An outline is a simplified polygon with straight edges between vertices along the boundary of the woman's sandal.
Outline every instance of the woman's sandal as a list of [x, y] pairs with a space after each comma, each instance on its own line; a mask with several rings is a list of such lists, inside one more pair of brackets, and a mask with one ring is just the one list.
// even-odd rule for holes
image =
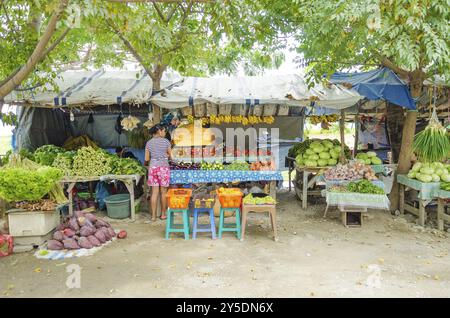
[[160, 218], [162, 220], [166, 220], [167, 218], [167, 216], [165, 215], [161, 215]]

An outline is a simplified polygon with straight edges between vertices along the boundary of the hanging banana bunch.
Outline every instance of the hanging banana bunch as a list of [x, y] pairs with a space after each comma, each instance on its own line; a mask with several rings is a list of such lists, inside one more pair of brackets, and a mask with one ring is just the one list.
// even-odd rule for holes
[[320, 115], [315, 115], [309, 116], [310, 123], [314, 125], [321, 124], [321, 127], [324, 129], [328, 129], [331, 127], [331, 123], [339, 120], [339, 115], [337, 114], [331, 114], [329, 115], [324, 115], [318, 116]]
[[124, 118], [121, 122], [121, 124], [124, 130], [131, 131], [136, 128], [137, 128], [139, 123], [140, 123], [140, 120], [136, 117], [129, 115], [128, 117]]

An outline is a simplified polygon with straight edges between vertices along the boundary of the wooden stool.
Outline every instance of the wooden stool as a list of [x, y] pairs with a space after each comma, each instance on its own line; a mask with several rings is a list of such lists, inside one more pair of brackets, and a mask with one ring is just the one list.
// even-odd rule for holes
[[[220, 211], [220, 218], [218, 236], [220, 238], [222, 238], [222, 232], [228, 231], [231, 232], [236, 232], [238, 240], [239, 239], [241, 239], [241, 229], [240, 212], [240, 208], [222, 208], [221, 206]], [[234, 212], [235, 212], [236, 216], [236, 223], [234, 224], [230, 224], [224, 223], [224, 216], [227, 211]]]
[[[193, 239], [196, 239], [197, 233], [200, 232], [211, 232], [212, 238], [212, 239], [216, 239], [216, 230], [214, 216], [214, 209], [212, 208], [194, 208], [193, 223], [193, 229], [192, 233], [193, 235]], [[199, 225], [198, 222], [198, 215], [201, 213], [208, 213], [210, 218], [210, 224], [208, 225]]]
[[264, 212], [268, 212], [270, 217], [271, 224], [273, 232], [273, 237], [275, 241], [278, 241], [277, 231], [276, 220], [276, 206], [274, 205], [246, 205], [244, 204], [242, 208], [242, 236], [241, 241], [245, 240], [244, 239], [245, 232], [247, 220], [247, 214], [250, 212], [254, 212], [259, 213]]
[[[167, 211], [166, 230], [165, 238], [169, 240], [170, 233], [184, 233], [185, 240], [189, 240], [189, 209], [170, 209], [170, 207]], [[172, 215], [176, 213], [182, 213], [183, 223], [181, 224], [173, 224], [175, 215]]]

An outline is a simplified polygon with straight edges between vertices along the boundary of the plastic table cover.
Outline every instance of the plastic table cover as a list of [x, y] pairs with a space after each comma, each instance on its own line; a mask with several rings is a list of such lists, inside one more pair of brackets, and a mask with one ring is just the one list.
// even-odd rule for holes
[[171, 170], [170, 184], [204, 183], [220, 183], [248, 181], [271, 181], [284, 180], [280, 171], [249, 171], [227, 170]]
[[418, 180], [409, 178], [405, 175], [398, 174], [397, 178], [397, 182], [408, 187], [416, 190], [419, 191], [418, 197], [422, 200], [431, 200], [440, 189], [440, 182], [423, 183]]

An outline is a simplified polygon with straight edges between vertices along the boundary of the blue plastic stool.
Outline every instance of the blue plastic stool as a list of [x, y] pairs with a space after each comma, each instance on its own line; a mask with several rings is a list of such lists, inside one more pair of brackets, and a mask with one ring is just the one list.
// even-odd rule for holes
[[[236, 232], [237, 238], [241, 240], [241, 229], [240, 212], [240, 208], [220, 208], [220, 217], [219, 228], [218, 237], [222, 239], [222, 232]], [[228, 211], [235, 212], [236, 218], [236, 222], [235, 224], [231, 223], [225, 223], [224, 220], [224, 215], [226, 211]]]
[[[193, 229], [192, 233], [193, 235], [193, 239], [196, 239], [197, 233], [200, 232], [211, 232], [212, 238], [212, 239], [216, 239], [216, 230], [214, 216], [214, 209], [212, 208], [194, 208], [193, 217]], [[198, 223], [198, 217], [200, 213], [209, 213], [210, 220], [210, 224], [200, 225]]]
[[[167, 212], [166, 229], [165, 239], [169, 239], [170, 233], [184, 233], [185, 240], [189, 240], [189, 230], [190, 226], [189, 221], [189, 209], [171, 209], [169, 208]], [[182, 213], [183, 223], [181, 224], [175, 224], [174, 221], [174, 214], [177, 213]]]

